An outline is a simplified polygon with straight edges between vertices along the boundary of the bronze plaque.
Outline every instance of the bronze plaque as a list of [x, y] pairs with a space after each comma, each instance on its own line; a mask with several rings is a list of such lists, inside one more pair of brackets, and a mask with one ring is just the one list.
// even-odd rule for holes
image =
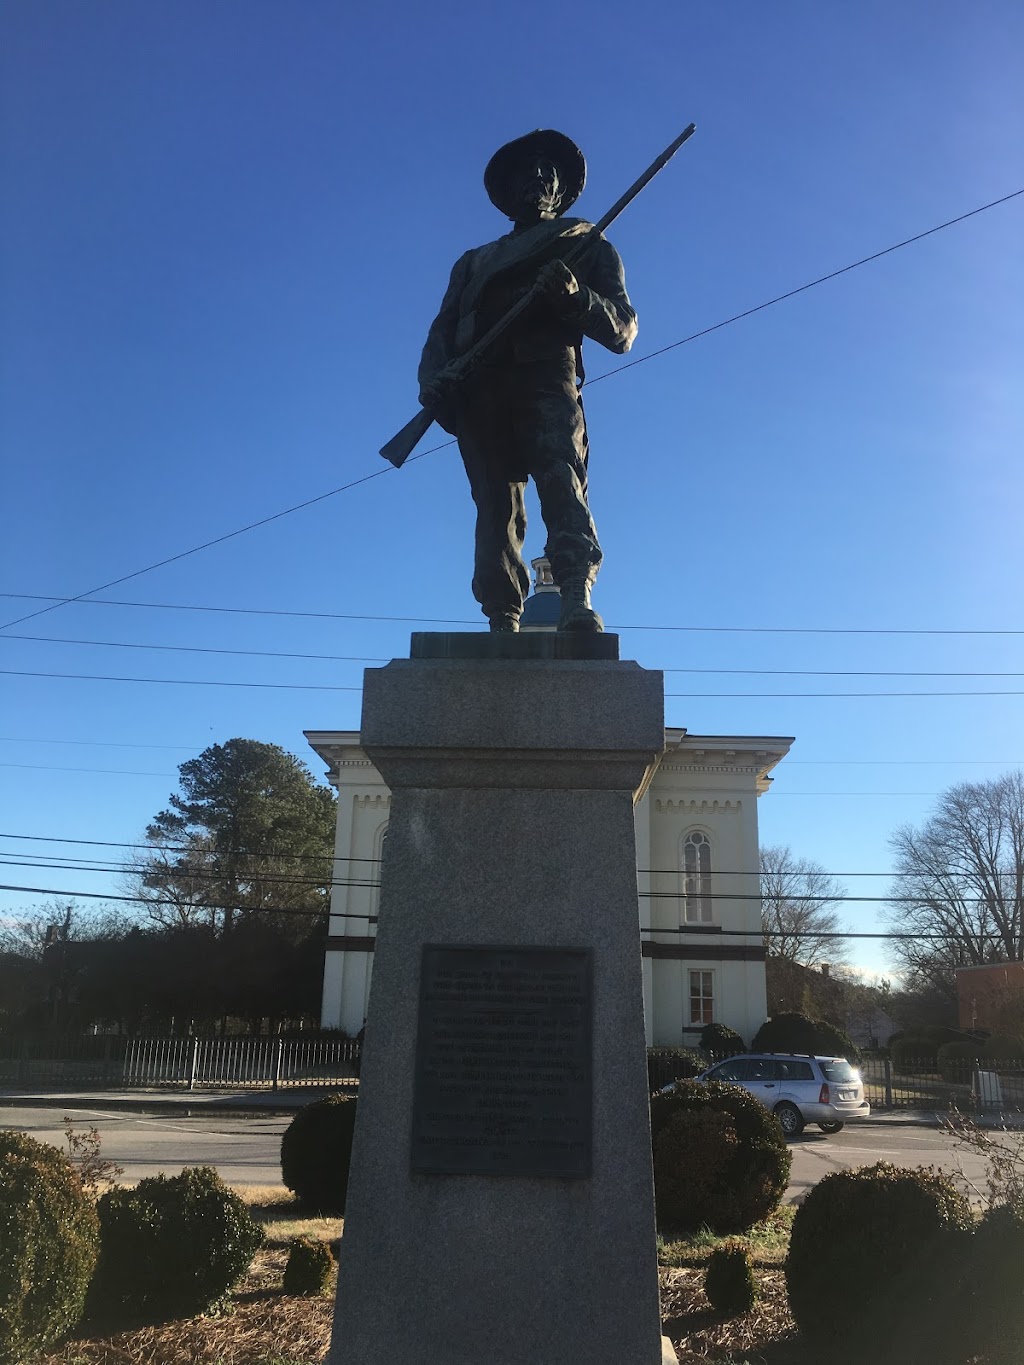
[[592, 1149], [591, 950], [566, 948], [424, 946], [422, 960], [412, 1138], [412, 1169], [421, 1172], [573, 1178], [590, 1177]]

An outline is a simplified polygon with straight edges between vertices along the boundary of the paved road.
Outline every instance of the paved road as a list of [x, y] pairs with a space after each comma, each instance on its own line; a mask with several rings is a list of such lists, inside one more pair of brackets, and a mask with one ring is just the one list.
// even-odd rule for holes
[[791, 1181], [786, 1197], [787, 1202], [799, 1202], [813, 1185], [832, 1171], [868, 1165], [881, 1161], [906, 1167], [934, 1166], [953, 1173], [960, 1165], [971, 1180], [979, 1184], [984, 1164], [972, 1153], [964, 1153], [949, 1136], [938, 1130], [905, 1123], [878, 1123], [868, 1121], [847, 1125], [841, 1133], [828, 1136], [813, 1128], [806, 1129], [803, 1135], [790, 1143], [793, 1154]]
[[[247, 1116], [228, 1114], [181, 1115], [108, 1111], [98, 1107], [0, 1108], [0, 1126], [24, 1130], [38, 1139], [64, 1148], [63, 1116], [70, 1113], [79, 1128], [95, 1125], [101, 1134], [103, 1155], [124, 1166], [125, 1179], [131, 1182], [160, 1172], [175, 1174], [187, 1165], [213, 1164], [230, 1185], [280, 1184], [279, 1141], [290, 1120], [288, 1115]], [[798, 1202], [817, 1181], [831, 1171], [884, 1161], [907, 1166], [937, 1166], [952, 1172], [957, 1166], [957, 1148], [949, 1137], [935, 1129], [908, 1123], [868, 1122], [848, 1125], [841, 1133], [828, 1137], [812, 1127], [791, 1143], [794, 1159], [787, 1202]], [[963, 1158], [964, 1169], [973, 1180], [981, 1176], [982, 1166], [976, 1157]]]
[[105, 1111], [101, 1105], [94, 1108], [0, 1108], [0, 1127], [14, 1128], [66, 1150], [63, 1115], [72, 1116], [79, 1131], [94, 1124], [102, 1138], [102, 1155], [124, 1167], [124, 1180], [131, 1182], [160, 1173], [177, 1174], [184, 1166], [213, 1165], [230, 1185], [272, 1185], [281, 1183], [279, 1154], [281, 1137], [291, 1118], [281, 1115], [246, 1117], [228, 1114], [192, 1116]]

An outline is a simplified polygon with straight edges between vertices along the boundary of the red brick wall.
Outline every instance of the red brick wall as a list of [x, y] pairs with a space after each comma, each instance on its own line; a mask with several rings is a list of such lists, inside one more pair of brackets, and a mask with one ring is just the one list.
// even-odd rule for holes
[[955, 976], [958, 998], [960, 1028], [988, 1028], [992, 1026], [988, 1021], [994, 1004], [1005, 999], [1008, 994], [1020, 992], [1024, 994], [1024, 962], [1007, 962], [977, 967], [956, 969]]

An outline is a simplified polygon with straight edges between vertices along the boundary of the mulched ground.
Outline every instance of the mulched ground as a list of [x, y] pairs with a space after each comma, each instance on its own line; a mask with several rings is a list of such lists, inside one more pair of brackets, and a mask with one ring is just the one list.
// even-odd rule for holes
[[[226, 1314], [105, 1335], [85, 1334], [67, 1343], [60, 1352], [42, 1358], [37, 1365], [320, 1365], [329, 1345], [334, 1293], [319, 1300], [286, 1297], [280, 1291], [286, 1251], [274, 1248], [258, 1253], [251, 1270]], [[754, 1365], [806, 1365], [786, 1303], [784, 1277], [780, 1270], [755, 1270], [761, 1297], [751, 1313], [726, 1322], [716, 1317], [703, 1293], [703, 1269], [695, 1267], [660, 1271], [664, 1330], [675, 1345], [681, 1365], [693, 1365], [697, 1362], [747, 1361]]]
[[37, 1365], [261, 1365], [312, 1365], [321, 1361], [329, 1345], [334, 1294], [316, 1299], [285, 1296], [280, 1289], [287, 1252], [280, 1247], [257, 1252], [252, 1268], [233, 1297], [230, 1311], [220, 1316], [199, 1318], [102, 1336], [85, 1334], [68, 1342], [60, 1352], [40, 1358]]
[[780, 1269], [754, 1269], [759, 1297], [751, 1313], [725, 1321], [715, 1314], [703, 1292], [704, 1268], [693, 1267], [660, 1270], [663, 1330], [675, 1347], [681, 1365], [693, 1365], [697, 1362], [749, 1361], [753, 1365], [805, 1365], [809, 1358], [796, 1339], [796, 1329], [787, 1305], [784, 1272]]

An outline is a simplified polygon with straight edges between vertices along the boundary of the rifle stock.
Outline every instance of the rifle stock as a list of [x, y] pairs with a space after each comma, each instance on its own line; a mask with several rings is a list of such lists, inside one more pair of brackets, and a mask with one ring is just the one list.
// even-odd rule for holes
[[385, 458], [396, 468], [400, 468], [435, 420], [429, 410], [421, 408], [420, 412], [403, 427], [379, 452]]

